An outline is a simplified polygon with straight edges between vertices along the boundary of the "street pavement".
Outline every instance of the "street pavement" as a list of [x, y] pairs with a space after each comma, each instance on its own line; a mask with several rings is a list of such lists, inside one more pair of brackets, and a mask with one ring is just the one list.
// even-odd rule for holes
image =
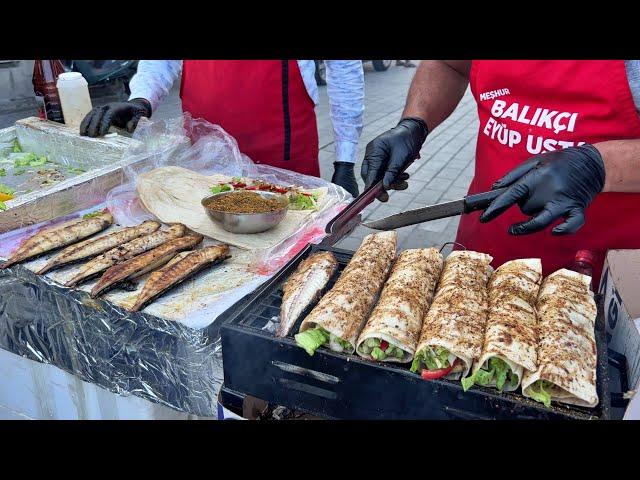
[[[376, 202], [365, 209], [362, 214], [363, 220], [378, 218], [409, 209], [464, 197], [473, 176], [475, 148], [478, 124], [475, 102], [468, 90], [460, 104], [450, 117], [429, 135], [418, 160], [407, 169], [411, 176], [408, 189], [404, 191], [390, 192], [390, 200], [385, 203]], [[415, 69], [395, 66], [395, 62], [387, 72], [375, 72], [369, 63], [365, 63], [365, 103], [364, 126], [358, 149], [356, 170], [361, 192], [364, 186], [359, 174], [366, 144], [378, 135], [396, 125], [399, 120], [404, 107], [406, 97]], [[454, 241], [460, 217], [453, 217], [398, 229], [398, 249], [403, 249], [435, 246], [439, 248], [446, 243]], [[334, 151], [334, 140], [326, 87], [319, 87], [320, 103], [316, 110], [317, 114], [320, 150], [319, 154], [322, 177], [330, 181], [333, 171]], [[166, 118], [181, 114], [181, 106], [177, 81], [169, 97], [154, 114], [154, 118]], [[360, 226], [335, 246], [354, 251], [371, 230]], [[450, 245], [442, 253], [450, 251]]]

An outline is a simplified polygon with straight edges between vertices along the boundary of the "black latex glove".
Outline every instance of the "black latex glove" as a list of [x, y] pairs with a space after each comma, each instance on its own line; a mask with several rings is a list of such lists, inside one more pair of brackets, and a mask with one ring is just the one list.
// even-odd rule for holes
[[354, 172], [354, 163], [348, 162], [334, 162], [334, 173], [331, 182], [342, 187], [355, 198], [359, 195], [359, 190]]
[[408, 186], [406, 181], [409, 177], [408, 173], [399, 173], [410, 165], [419, 155], [420, 150], [427, 137], [428, 131], [427, 124], [420, 118], [405, 118], [400, 121], [397, 126], [383, 133], [374, 139], [366, 146], [365, 155], [361, 170], [361, 175], [367, 188], [381, 180], [385, 191], [378, 196], [379, 201], [386, 202], [389, 198], [386, 189], [405, 190]]
[[109, 129], [112, 125], [121, 128], [125, 128], [129, 133], [133, 133], [141, 117], [145, 117], [150, 118], [152, 113], [151, 104], [145, 99], [138, 98], [123, 102], [114, 102], [101, 106], [93, 108], [85, 117], [81, 123], [80, 128], [80, 135], [94, 137], [107, 135]]
[[562, 216], [566, 221], [552, 229], [552, 234], [557, 235], [575, 233], [585, 222], [584, 211], [598, 193], [603, 189], [605, 180], [605, 168], [601, 155], [595, 147], [586, 144], [578, 147], [572, 147], [535, 156], [517, 167], [495, 183], [493, 189], [509, 187], [507, 191], [494, 200], [480, 217], [480, 222], [484, 223], [493, 219], [517, 203], [523, 213], [534, 218], [527, 221], [509, 226], [509, 233], [513, 235], [530, 234], [544, 229]]

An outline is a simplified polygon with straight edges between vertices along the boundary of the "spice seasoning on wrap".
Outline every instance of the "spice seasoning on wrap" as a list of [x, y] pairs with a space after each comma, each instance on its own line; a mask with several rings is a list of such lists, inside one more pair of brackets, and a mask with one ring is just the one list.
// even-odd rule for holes
[[207, 208], [228, 213], [245, 214], [251, 214], [273, 212], [283, 209], [283, 203], [275, 198], [266, 198], [256, 193], [249, 191], [237, 191], [230, 195], [221, 195], [213, 197], [207, 204]]

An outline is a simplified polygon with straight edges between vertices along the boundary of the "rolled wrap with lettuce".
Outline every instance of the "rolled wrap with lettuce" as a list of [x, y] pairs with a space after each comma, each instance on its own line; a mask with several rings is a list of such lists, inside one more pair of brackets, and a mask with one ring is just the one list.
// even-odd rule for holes
[[413, 358], [420, 334], [424, 316], [431, 303], [443, 264], [443, 257], [436, 248], [406, 250], [400, 253], [394, 265], [378, 301], [357, 342], [357, 354], [365, 358], [381, 361], [403, 363], [410, 362]]
[[475, 359], [480, 356], [483, 343], [488, 308], [487, 297], [487, 283], [492, 271], [490, 264], [492, 260], [491, 255], [472, 251], [454, 251], [446, 259], [441, 277], [431, 306], [425, 317], [416, 353], [410, 370], [421, 374], [422, 378], [429, 380], [445, 377], [451, 379], [457, 379], [468, 374]]
[[519, 259], [505, 263], [494, 271], [488, 283], [488, 297], [489, 309], [483, 347], [480, 357], [475, 363], [472, 375], [461, 380], [465, 391], [475, 384], [494, 387], [502, 391], [514, 391], [519, 387], [525, 370], [535, 371], [537, 364], [537, 320], [535, 306], [542, 278], [542, 265], [540, 259]]
[[375, 303], [388, 275], [396, 253], [397, 236], [395, 231], [372, 234], [366, 236], [361, 244], [331, 290], [322, 298], [301, 324], [299, 333], [295, 335], [295, 341], [311, 355], [321, 346], [328, 346], [332, 351], [354, 353], [357, 338]]
[[596, 389], [596, 371], [597, 355], [594, 329], [597, 312], [597, 307], [590, 291], [591, 277], [570, 270], [562, 269], [551, 274], [544, 280], [540, 289], [536, 306], [538, 314], [538, 333], [539, 337], [537, 353], [538, 361], [537, 369], [533, 372], [525, 372], [522, 384], [523, 395], [542, 403], [549, 407], [552, 401], [594, 408], [599, 402]]

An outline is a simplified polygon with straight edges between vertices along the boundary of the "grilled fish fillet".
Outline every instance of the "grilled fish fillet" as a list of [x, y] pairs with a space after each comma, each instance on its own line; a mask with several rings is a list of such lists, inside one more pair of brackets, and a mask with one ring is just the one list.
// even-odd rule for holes
[[203, 240], [203, 235], [189, 235], [171, 240], [149, 251], [109, 268], [102, 276], [98, 282], [93, 288], [90, 294], [95, 297], [106, 290], [121, 282], [134, 279], [158, 268], [167, 263], [181, 251], [192, 249]]
[[186, 279], [207, 267], [223, 261], [231, 256], [228, 245], [217, 245], [203, 248], [189, 253], [179, 260], [170, 264], [151, 274], [138, 297], [131, 311], [138, 311], [145, 307], [148, 303], [176, 286]]
[[155, 221], [146, 221], [139, 225], [122, 229], [96, 238], [92, 238], [70, 246], [66, 248], [54, 257], [41, 269], [36, 274], [41, 275], [51, 270], [65, 265], [96, 256], [119, 245], [121, 245], [141, 236], [151, 234], [160, 227], [160, 223]]
[[174, 224], [166, 230], [159, 230], [150, 234], [133, 240], [110, 250], [98, 256], [86, 263], [82, 265], [81, 270], [71, 279], [64, 284], [69, 287], [74, 286], [81, 282], [86, 281], [116, 264], [120, 263], [159, 246], [168, 241], [183, 236], [186, 230], [185, 226], [181, 224]]
[[424, 317], [431, 304], [436, 286], [443, 266], [443, 258], [440, 252], [436, 248], [411, 249], [401, 252], [383, 289], [377, 304], [358, 339], [356, 351], [361, 356], [368, 359], [374, 359], [371, 346], [364, 343], [371, 338], [379, 346], [375, 340], [387, 342], [386, 355], [377, 357], [379, 361], [404, 363], [412, 360], [420, 335]]
[[416, 352], [417, 357], [426, 348], [434, 349], [439, 348], [446, 349], [449, 353], [449, 364], [452, 366], [457, 357], [462, 363], [461, 368], [452, 370], [448, 378], [458, 378], [462, 369], [463, 376], [467, 375], [475, 359], [479, 357], [482, 348], [488, 308], [487, 283], [492, 271], [490, 264], [492, 257], [487, 254], [471, 251], [454, 251], [448, 256], [431, 306], [425, 317]]
[[[474, 367], [474, 373], [482, 368], [489, 372], [489, 359], [497, 358], [505, 362], [517, 377], [517, 383], [505, 382], [503, 390], [512, 392], [518, 388], [522, 380], [524, 370], [535, 371], [537, 364], [537, 320], [535, 306], [542, 278], [542, 265], [540, 259], [518, 259], [504, 263], [493, 272], [488, 284], [489, 311], [482, 352]], [[496, 378], [493, 378], [487, 386], [496, 386]]]
[[395, 231], [367, 235], [331, 290], [323, 297], [312, 311], [302, 322], [299, 331], [304, 332], [308, 329], [320, 327], [342, 341], [348, 343], [348, 348], [344, 349], [339, 345], [329, 343], [329, 348], [338, 351], [354, 352], [357, 338], [374, 305], [388, 275], [396, 253], [397, 235]]
[[58, 226], [40, 231], [25, 241], [0, 268], [2, 269], [50, 251], [70, 245], [97, 233], [109, 227], [113, 222], [113, 217], [107, 210], [98, 215], [88, 218], [81, 218], [75, 219]]
[[597, 312], [597, 308], [589, 288], [591, 277], [563, 269], [551, 274], [544, 280], [539, 293], [536, 306], [538, 313], [539, 337], [537, 354], [538, 364], [535, 372], [525, 372], [522, 384], [523, 396], [533, 397], [540, 393], [540, 381], [546, 382], [545, 391], [551, 395], [551, 401], [559, 402], [589, 407], [595, 407], [599, 402], [596, 387], [596, 372], [597, 354], [594, 329]]
[[284, 293], [280, 313], [280, 320], [275, 333], [277, 337], [285, 337], [305, 309], [312, 303], [317, 300], [338, 267], [338, 263], [332, 252], [320, 252], [312, 255], [300, 263], [297, 269], [289, 278], [283, 287]]

